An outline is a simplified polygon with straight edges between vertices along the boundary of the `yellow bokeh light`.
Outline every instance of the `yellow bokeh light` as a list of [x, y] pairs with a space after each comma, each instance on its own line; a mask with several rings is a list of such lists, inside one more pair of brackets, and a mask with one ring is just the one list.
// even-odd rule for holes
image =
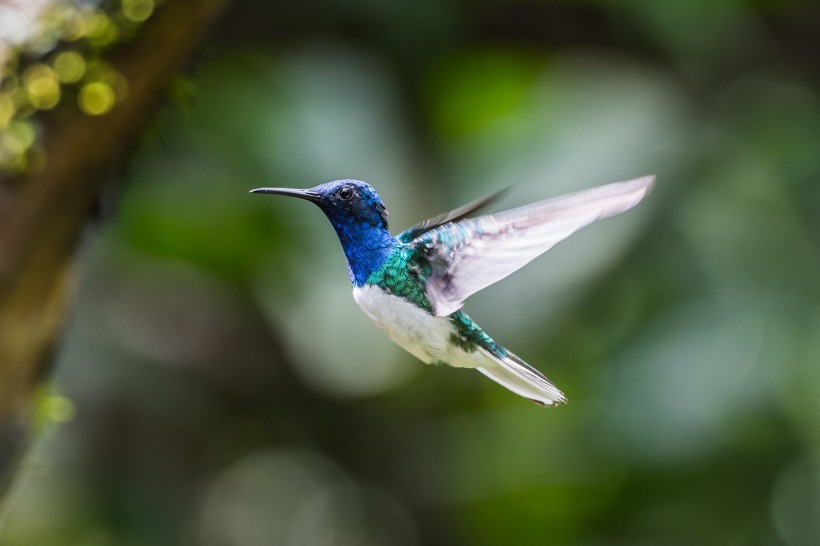
[[112, 44], [117, 38], [118, 34], [118, 30], [116, 26], [108, 16], [101, 12], [96, 12], [91, 17], [91, 24], [86, 36], [90, 44], [100, 47]]
[[115, 95], [111, 86], [103, 82], [93, 82], [83, 86], [78, 97], [79, 106], [86, 113], [92, 115], [102, 115], [109, 111], [113, 106], [115, 102]]
[[60, 88], [57, 76], [53, 70], [47, 65], [38, 63], [31, 66], [26, 69], [23, 75], [23, 81], [28, 94], [30, 103], [36, 108], [41, 109], [49, 109], [54, 107], [58, 103], [60, 96]]
[[48, 65], [37, 63], [26, 68], [23, 74], [23, 83], [27, 88], [33, 82], [39, 79], [56, 79], [53, 70]]
[[99, 59], [92, 59], [88, 61], [84, 77], [86, 81], [100, 82], [108, 85], [114, 94], [115, 102], [119, 102], [123, 100], [127, 94], [128, 88], [128, 83], [125, 77], [109, 64]]
[[34, 142], [36, 137], [36, 133], [31, 123], [27, 121], [13, 121], [0, 135], [0, 145], [8, 155], [14, 156], [22, 154], [31, 147]]
[[58, 54], [52, 62], [53, 68], [61, 82], [68, 83], [74, 83], [80, 80], [86, 72], [86, 62], [80, 54], [74, 51], [65, 51]]
[[142, 22], [148, 19], [154, 11], [155, 4], [153, 0], [123, 0], [121, 8], [124, 16], [128, 19], [134, 22]]
[[93, 23], [94, 11], [90, 9], [80, 9], [70, 8], [65, 10], [60, 14], [63, 21], [63, 27], [62, 38], [67, 41], [74, 41], [83, 38], [91, 30]]

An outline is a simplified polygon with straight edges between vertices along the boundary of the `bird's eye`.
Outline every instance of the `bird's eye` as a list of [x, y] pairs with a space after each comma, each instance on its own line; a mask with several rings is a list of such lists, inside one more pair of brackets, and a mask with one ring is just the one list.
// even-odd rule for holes
[[350, 200], [353, 196], [354, 191], [353, 190], [350, 186], [343, 186], [338, 192], [339, 197], [343, 200]]

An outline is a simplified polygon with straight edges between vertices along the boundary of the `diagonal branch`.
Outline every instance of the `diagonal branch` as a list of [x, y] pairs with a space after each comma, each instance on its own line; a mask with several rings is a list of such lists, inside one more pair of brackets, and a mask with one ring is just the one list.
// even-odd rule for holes
[[160, 103], [170, 80], [185, 62], [210, 25], [228, 4], [228, 0], [168, 0], [130, 43], [107, 59], [126, 79], [129, 87], [127, 97], [104, 116], [89, 116], [79, 112], [67, 117], [52, 119], [46, 128], [44, 143], [47, 163], [39, 172], [4, 181], [0, 187], [0, 495], [5, 492], [14, 474], [19, 458], [30, 438], [35, 417], [38, 385], [47, 377], [72, 298], [77, 247], [93, 216], [93, 212], [109, 172], [143, 129], [149, 114]]

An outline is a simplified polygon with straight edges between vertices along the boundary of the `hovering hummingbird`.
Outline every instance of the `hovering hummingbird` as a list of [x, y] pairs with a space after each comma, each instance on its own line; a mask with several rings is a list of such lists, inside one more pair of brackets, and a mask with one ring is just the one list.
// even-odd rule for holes
[[344, 251], [355, 300], [368, 317], [397, 344], [425, 363], [475, 369], [513, 392], [541, 405], [552, 406], [566, 402], [565, 395], [541, 373], [492, 338], [460, 308], [470, 295], [507, 276], [579, 229], [597, 220], [624, 212], [639, 203], [654, 184], [654, 175], [585, 190], [494, 214], [468, 217], [500, 194], [488, 196], [415, 225], [394, 237], [388, 230], [387, 210], [372, 185], [356, 180], [336, 180], [306, 190], [283, 188], [257, 188], [250, 192], [290, 196], [314, 202], [324, 212], [334, 228]]

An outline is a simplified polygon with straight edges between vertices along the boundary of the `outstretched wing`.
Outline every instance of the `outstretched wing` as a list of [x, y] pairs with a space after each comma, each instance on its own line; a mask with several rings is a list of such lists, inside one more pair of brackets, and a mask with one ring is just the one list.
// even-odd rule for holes
[[425, 290], [436, 316], [445, 316], [460, 308], [467, 297], [517, 270], [579, 229], [597, 220], [621, 213], [636, 205], [647, 194], [654, 182], [654, 175], [628, 181], [615, 183], [577, 192], [503, 212], [445, 224], [420, 235], [411, 242], [429, 266]]
[[502, 195], [507, 190], [505, 189], [478, 199], [451, 211], [433, 217], [423, 221], [401, 232], [396, 238], [403, 243], [409, 243], [421, 235], [431, 230], [450, 222], [455, 222], [484, 207]]

